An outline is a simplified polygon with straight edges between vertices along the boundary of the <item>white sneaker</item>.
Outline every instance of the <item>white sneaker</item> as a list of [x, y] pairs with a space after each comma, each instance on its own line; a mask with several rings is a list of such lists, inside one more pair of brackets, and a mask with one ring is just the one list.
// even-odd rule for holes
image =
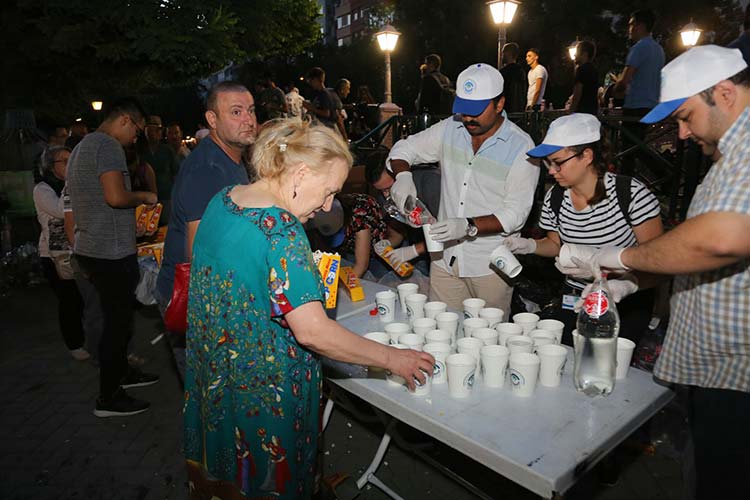
[[79, 361], [83, 361], [88, 360], [90, 357], [90, 353], [83, 348], [76, 348], [78, 349], [70, 350], [71, 357], [72, 356], [75, 360]]

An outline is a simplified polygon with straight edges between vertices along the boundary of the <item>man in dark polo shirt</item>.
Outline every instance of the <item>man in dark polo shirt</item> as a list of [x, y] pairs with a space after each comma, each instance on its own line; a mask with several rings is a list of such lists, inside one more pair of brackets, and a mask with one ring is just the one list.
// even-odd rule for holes
[[173, 288], [175, 265], [191, 261], [193, 241], [203, 214], [211, 198], [223, 188], [230, 185], [249, 183], [248, 174], [242, 158], [243, 151], [255, 141], [257, 130], [254, 98], [242, 84], [227, 81], [217, 84], [210, 92], [207, 98], [205, 118], [211, 132], [183, 162], [174, 183], [172, 202], [173, 209], [170, 217], [161, 269], [157, 281], [157, 299], [163, 312], [171, 297]]
[[74, 253], [76, 260], [95, 288], [100, 300], [103, 317], [103, 330], [99, 348], [100, 372], [100, 392], [94, 412], [97, 417], [128, 416], [147, 411], [149, 403], [129, 396], [124, 389], [146, 386], [158, 382], [159, 376], [143, 373], [127, 364], [127, 345], [133, 333], [134, 293], [139, 277], [136, 249], [135, 207], [142, 204], [152, 205], [158, 202], [154, 193], [131, 190], [131, 182], [123, 148], [134, 143], [138, 135], [142, 135], [146, 116], [140, 104], [132, 98], [126, 98], [112, 104], [99, 128], [81, 139], [70, 156], [67, 178], [67, 186], [75, 221]]

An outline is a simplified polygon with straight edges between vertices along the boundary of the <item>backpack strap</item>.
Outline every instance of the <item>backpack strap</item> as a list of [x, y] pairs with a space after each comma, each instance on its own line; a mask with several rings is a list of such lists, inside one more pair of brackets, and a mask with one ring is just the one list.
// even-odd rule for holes
[[559, 227], [559, 216], [562, 204], [564, 197], [564, 190], [559, 184], [555, 183], [551, 189], [550, 200], [550, 206], [552, 211], [555, 215], [557, 223]]
[[616, 185], [615, 185], [618, 204], [623, 215], [628, 225], [632, 227], [631, 219], [629, 213], [629, 207], [631, 200], [631, 183], [632, 177], [623, 175], [616, 175]]

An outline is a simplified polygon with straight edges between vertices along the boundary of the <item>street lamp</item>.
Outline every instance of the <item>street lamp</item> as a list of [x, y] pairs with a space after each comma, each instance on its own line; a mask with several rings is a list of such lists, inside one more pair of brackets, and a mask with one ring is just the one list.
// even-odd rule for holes
[[572, 61], [576, 60], [579, 41], [578, 37], [576, 37], [576, 41], [571, 44], [568, 48], [568, 50], [569, 56]]
[[91, 104], [92, 108], [96, 111], [100, 111], [102, 109], [103, 103], [102, 101], [92, 101]]
[[703, 31], [694, 23], [691, 18], [689, 23], [682, 28], [680, 32], [681, 37], [683, 45], [688, 48], [692, 47], [696, 45]]
[[498, 25], [498, 57], [497, 66], [500, 70], [502, 66], [502, 49], [506, 42], [506, 31], [507, 25], [511, 23], [520, 4], [520, 2], [513, 0], [491, 0], [486, 3], [489, 7], [494, 23]]
[[381, 50], [384, 51], [386, 60], [385, 89], [385, 103], [392, 103], [391, 80], [391, 64], [390, 53], [394, 50], [401, 33], [390, 25], [385, 25], [380, 31], [375, 34], [376, 37]]

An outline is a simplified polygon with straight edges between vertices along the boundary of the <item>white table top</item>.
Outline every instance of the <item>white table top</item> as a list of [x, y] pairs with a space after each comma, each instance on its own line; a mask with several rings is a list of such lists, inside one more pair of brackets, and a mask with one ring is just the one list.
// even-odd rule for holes
[[[376, 307], [375, 294], [380, 291], [393, 290], [389, 287], [369, 280], [359, 279], [365, 293], [365, 299], [357, 302], [352, 302], [343, 286], [339, 283], [336, 314], [335, 318], [337, 321], [348, 318], [362, 312], [368, 312]], [[428, 293], [420, 289], [420, 293]], [[407, 279], [404, 283], [409, 283]]]
[[[533, 397], [523, 398], [512, 395], [508, 385], [501, 389], [486, 388], [478, 379], [472, 396], [464, 400], [451, 398], [447, 384], [433, 385], [431, 395], [417, 398], [404, 388], [391, 385], [381, 378], [367, 378], [366, 368], [334, 363], [333, 367], [345, 375], [330, 381], [398, 419], [430, 435], [536, 493], [549, 498], [555, 493], [563, 493], [600, 459], [665, 405], [674, 396], [672, 391], [653, 382], [652, 375], [631, 367], [626, 380], [617, 381], [614, 391], [607, 397], [590, 398], [575, 390], [572, 378], [573, 367], [572, 348], [569, 353], [561, 386], [555, 389], [538, 386]], [[364, 313], [343, 319], [340, 324], [358, 333], [383, 330], [379, 320]]]

